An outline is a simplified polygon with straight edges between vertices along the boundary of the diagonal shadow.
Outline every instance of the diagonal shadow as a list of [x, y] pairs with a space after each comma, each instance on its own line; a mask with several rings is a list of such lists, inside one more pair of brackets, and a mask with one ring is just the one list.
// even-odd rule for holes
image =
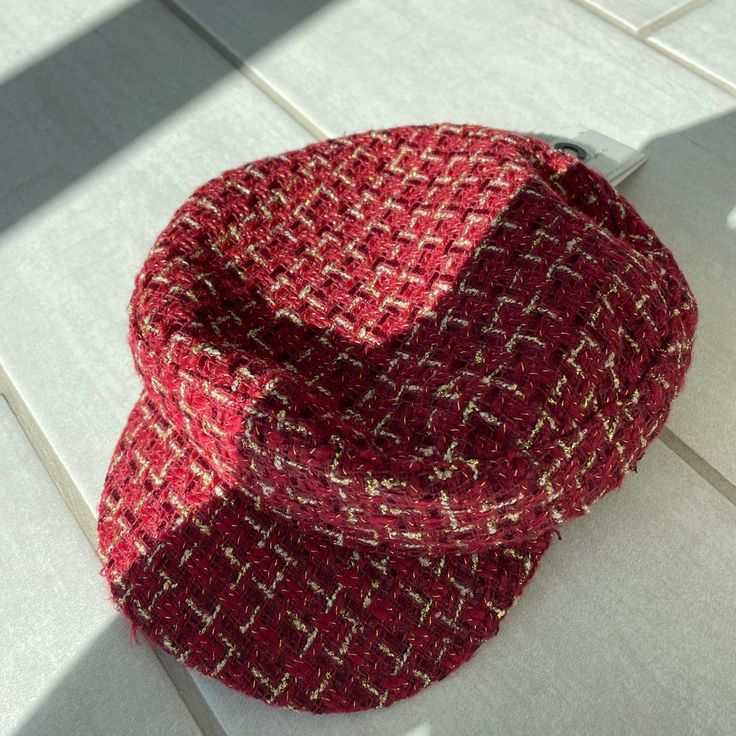
[[[193, 33], [160, 2], [140, 0], [47, 57], [18, 73], [0, 86], [0, 172], [0, 233], [14, 224], [199, 95], [233, 70], [231, 66], [213, 53], [192, 54]], [[253, 13], [252, 20], [238, 37], [237, 50], [246, 59], [308, 17], [331, 0], [306, 0], [285, 4], [278, 12]]]

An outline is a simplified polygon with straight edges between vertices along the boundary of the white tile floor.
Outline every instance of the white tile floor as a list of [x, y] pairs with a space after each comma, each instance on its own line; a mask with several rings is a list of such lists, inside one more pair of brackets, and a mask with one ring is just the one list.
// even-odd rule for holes
[[[16, 415], [0, 404], [2, 588], [0, 606], [5, 682], [0, 700], [0, 733], [63, 733], [392, 734], [436, 736], [495, 732], [509, 734], [736, 733], [736, 638], [732, 621], [736, 551], [736, 303], [736, 98], [730, 26], [736, 17], [735, 0], [626, 2], [530, 0], [390, 3], [373, 0], [290, 0], [276, 4], [235, 1], [102, 2], [3, 2], [0, 52], [0, 387]], [[382, 712], [316, 719], [270, 708], [184, 670], [164, 656], [165, 670], [148, 646], [131, 647], [96, 577], [96, 561], [60, 500], [60, 491], [85, 534], [93, 541], [95, 508], [109, 457], [138, 389], [125, 340], [126, 306], [135, 273], [154, 238], [193, 187], [229, 166], [326, 136], [398, 123], [440, 121], [474, 122], [538, 133], [565, 134], [580, 127], [593, 128], [646, 152], [650, 160], [619, 187], [674, 251], [698, 297], [701, 313], [694, 365], [666, 430], [620, 492], [602, 501], [589, 516], [566, 526], [498, 637], [448, 680]]]

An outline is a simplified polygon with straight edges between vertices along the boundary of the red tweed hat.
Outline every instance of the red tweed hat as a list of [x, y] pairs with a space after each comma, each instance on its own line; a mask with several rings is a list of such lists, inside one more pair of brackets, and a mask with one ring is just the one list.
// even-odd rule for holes
[[197, 189], [161, 233], [137, 277], [130, 307], [130, 344], [144, 387], [111, 460], [99, 509], [99, 548], [114, 601], [138, 629], [187, 665], [267, 702], [317, 712], [358, 710], [388, 704], [446, 676], [498, 630], [499, 622], [528, 582], [556, 527], [620, 484], [662, 427], [689, 363], [697, 314], [693, 296], [672, 255], [626, 200], [596, 172], [537, 138], [482, 126], [428, 125], [377, 131], [321, 142], [228, 171]]

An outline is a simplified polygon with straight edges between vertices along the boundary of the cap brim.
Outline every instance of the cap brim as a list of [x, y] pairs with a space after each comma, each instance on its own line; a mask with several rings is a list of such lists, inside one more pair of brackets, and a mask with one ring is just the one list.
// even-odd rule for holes
[[259, 509], [239, 490], [225, 485], [144, 394], [132, 411], [112, 458], [99, 508], [99, 548], [114, 601], [135, 627], [186, 665], [218, 679], [233, 688], [270, 703], [313, 712], [352, 711], [387, 705], [445, 677], [498, 631], [499, 622], [530, 579], [549, 541], [549, 536], [519, 548], [500, 548], [478, 554], [431, 558], [377, 555], [369, 550], [340, 548], [325, 538], [305, 535]]

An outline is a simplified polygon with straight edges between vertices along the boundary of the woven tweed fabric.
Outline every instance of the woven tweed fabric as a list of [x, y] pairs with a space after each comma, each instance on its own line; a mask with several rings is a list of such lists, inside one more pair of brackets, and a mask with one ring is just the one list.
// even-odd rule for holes
[[240, 489], [222, 485], [205, 460], [193, 456], [185, 440], [158, 413], [153, 403], [145, 396], [137, 403], [112, 463], [100, 523], [100, 543], [108, 558], [106, 569], [115, 601], [135, 626], [184, 663], [268, 703], [319, 712], [349, 711], [388, 705], [442, 678], [471, 656], [481, 642], [497, 633], [499, 622], [532, 575], [550, 537], [515, 548], [497, 548], [483, 553], [436, 558], [383, 556], [368, 550], [336, 547], [324, 537], [304, 535], [257, 509]]
[[625, 199], [593, 170], [533, 137], [477, 126], [434, 125], [374, 131], [319, 143], [226, 172], [195, 191], [162, 232], [137, 277], [130, 307], [130, 345], [145, 388], [111, 462], [100, 507], [100, 549], [115, 600], [137, 626], [189, 664], [263, 700], [318, 711], [351, 710], [386, 704], [446, 675], [497, 629], [498, 619], [524, 587], [556, 527], [617, 486], [662, 426], [689, 364], [698, 309], [673, 256]]

